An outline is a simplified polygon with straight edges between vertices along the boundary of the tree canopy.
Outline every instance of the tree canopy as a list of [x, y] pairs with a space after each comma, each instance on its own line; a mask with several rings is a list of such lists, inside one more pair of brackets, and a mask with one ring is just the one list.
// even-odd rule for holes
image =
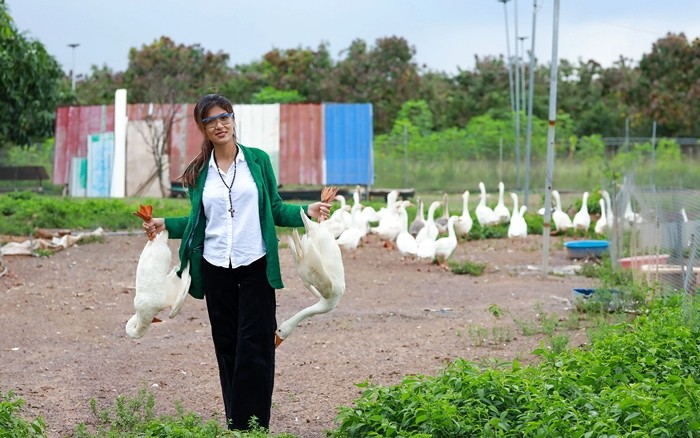
[[[507, 65], [502, 56], [475, 57], [474, 68], [450, 74], [419, 66], [415, 59], [415, 48], [404, 38], [397, 36], [379, 38], [372, 44], [358, 38], [334, 57], [324, 41], [315, 48], [274, 48], [248, 64], [229, 66], [229, 53], [213, 53], [196, 44], [179, 44], [165, 36], [128, 52], [129, 63], [125, 72], [94, 66], [90, 74], [78, 81], [75, 95], [71, 93], [69, 80], [41, 43], [17, 31], [4, 2], [0, 0], [0, 46], [2, 102], [5, 109], [0, 114], [0, 140], [22, 144], [51, 135], [56, 105], [63, 103], [75, 103], [83, 105], [111, 103], [116, 89], [127, 88], [130, 103], [191, 103], [205, 93], [219, 92], [237, 103], [369, 102], [373, 104], [375, 134], [390, 134], [398, 119], [412, 120], [417, 115], [431, 118], [415, 125], [424, 134], [426, 125], [433, 133], [453, 128], [468, 129], [473, 120], [488, 115], [489, 120], [512, 121]], [[669, 33], [655, 42], [638, 63], [622, 56], [608, 68], [593, 60], [560, 60], [558, 99], [558, 111], [569, 116], [571, 135], [585, 136], [622, 137], [625, 133], [625, 120], [630, 119], [630, 136], [650, 136], [653, 120], [658, 123], [658, 136], [679, 137], [700, 137], [700, 38], [690, 42], [684, 34]], [[547, 120], [548, 113], [549, 65], [535, 64], [533, 114], [539, 120]], [[525, 78], [530, 75], [525, 64]]]
[[46, 50], [42, 43], [18, 31], [3, 0], [0, 4], [0, 105], [0, 146], [8, 142], [21, 145], [26, 145], [53, 135], [55, 114], [55, 110], [60, 101], [65, 97], [61, 82], [64, 75], [58, 63]]

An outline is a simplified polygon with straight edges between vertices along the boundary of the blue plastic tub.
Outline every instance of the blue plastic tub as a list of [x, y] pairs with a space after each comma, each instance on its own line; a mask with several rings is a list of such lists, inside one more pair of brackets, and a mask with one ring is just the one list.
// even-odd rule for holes
[[609, 244], [607, 240], [585, 240], [581, 241], [566, 242], [565, 246], [567, 250], [567, 257], [571, 259], [578, 259], [596, 257], [601, 257], [604, 252], [608, 250]]

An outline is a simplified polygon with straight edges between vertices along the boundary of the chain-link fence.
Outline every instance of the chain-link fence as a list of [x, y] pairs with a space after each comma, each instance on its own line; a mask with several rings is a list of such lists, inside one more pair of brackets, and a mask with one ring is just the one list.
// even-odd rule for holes
[[700, 219], [700, 192], [686, 188], [663, 189], [652, 186], [637, 186], [632, 178], [627, 177], [621, 185], [612, 187], [613, 192], [611, 209], [614, 217], [609, 233], [611, 259], [618, 269], [631, 269], [635, 280], [645, 281], [653, 287], [659, 289], [683, 290], [688, 293], [695, 293], [697, 286], [697, 276], [700, 271], [699, 261]]

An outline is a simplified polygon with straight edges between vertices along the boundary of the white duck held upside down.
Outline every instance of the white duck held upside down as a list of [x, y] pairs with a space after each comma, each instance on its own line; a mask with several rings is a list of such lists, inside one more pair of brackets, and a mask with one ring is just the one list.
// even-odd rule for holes
[[[134, 306], [136, 313], [127, 321], [125, 329], [128, 336], [135, 339], [141, 338], [145, 334], [154, 318], [162, 310], [170, 308], [169, 318], [175, 317], [179, 312], [187, 296], [191, 280], [189, 273], [189, 264], [184, 270], [181, 278], [177, 274], [178, 266], [169, 269], [172, 256], [168, 244], [168, 231], [164, 230], [156, 235], [152, 241], [147, 242], [139, 258], [136, 272]], [[145, 209], [141, 208], [140, 213], [144, 213]], [[139, 213], [138, 217], [146, 219]]]
[[328, 312], [336, 307], [345, 290], [345, 280], [343, 263], [340, 249], [336, 241], [327, 229], [309, 219], [304, 212], [300, 210], [301, 217], [304, 223], [305, 233], [301, 238], [295, 228], [289, 238], [289, 245], [291, 249], [296, 270], [306, 287], [319, 299], [317, 303], [300, 311], [282, 323], [275, 333], [275, 345], [277, 346], [290, 335], [301, 321], [311, 316]]

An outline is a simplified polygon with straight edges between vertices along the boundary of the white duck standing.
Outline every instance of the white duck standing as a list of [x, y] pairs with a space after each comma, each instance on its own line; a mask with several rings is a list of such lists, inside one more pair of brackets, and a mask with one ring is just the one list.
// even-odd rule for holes
[[445, 264], [447, 260], [452, 254], [456, 248], [458, 243], [455, 232], [454, 225], [458, 218], [458, 216], [451, 216], [448, 220], [447, 228], [448, 236], [435, 240], [435, 254], [434, 259], [441, 267], [445, 268]]
[[470, 194], [468, 190], [462, 194], [463, 204], [462, 215], [458, 217], [457, 221], [455, 223], [455, 232], [458, 237], [464, 236], [468, 235], [473, 225], [473, 221], [470, 215], [468, 206], [469, 196]]
[[418, 208], [419, 212], [411, 223], [408, 230], [411, 235], [415, 237], [418, 233], [426, 224], [424, 208], [424, 203], [419, 197], [417, 200]]
[[589, 194], [587, 191], [583, 193], [582, 202], [580, 210], [576, 213], [573, 219], [573, 224], [574, 230], [579, 231], [583, 231], [587, 235], [590, 225], [591, 220], [587, 204]]
[[345, 279], [344, 270], [340, 248], [335, 240], [328, 230], [308, 218], [301, 208], [300, 213], [305, 229], [305, 234], [300, 237], [296, 228], [289, 237], [289, 245], [292, 252], [295, 267], [305, 286], [319, 299], [317, 303], [302, 310], [283, 322], [275, 333], [275, 346], [279, 346], [294, 330], [301, 321], [312, 316], [329, 312], [336, 307], [345, 290]]
[[614, 214], [612, 206], [611, 198], [609, 194], [606, 190], [602, 190], [601, 193], [605, 201], [606, 209], [605, 214], [606, 212], [606, 221], [609, 227], [610, 226], [614, 223]]
[[399, 252], [403, 256], [410, 256], [415, 257], [417, 253], [417, 244], [414, 236], [408, 231], [408, 216], [404, 207], [400, 205], [398, 212], [401, 225], [401, 230], [396, 239], [396, 246]]
[[437, 227], [440, 234], [447, 232], [447, 223], [450, 216], [449, 212], [448, 199], [448, 194], [444, 192], [443, 197], [442, 206], [443, 208], [441, 217], [435, 220], [435, 224]]
[[439, 231], [435, 223], [434, 219], [434, 215], [436, 210], [441, 204], [437, 201], [433, 201], [429, 207], [428, 216], [425, 227], [420, 230], [416, 236], [416, 242], [419, 244], [425, 240], [433, 241], [438, 237]]
[[510, 218], [510, 222], [507, 234], [509, 238], [527, 238], [527, 224], [524, 218], [524, 214], [527, 210], [527, 206], [518, 207], [518, 196], [514, 193], [510, 193], [513, 203], [513, 213]]
[[624, 214], [624, 217], [628, 225], [638, 224], [643, 222], [641, 215], [639, 213], [635, 213], [632, 208], [631, 198], [627, 203]]
[[560, 194], [557, 190], [552, 190], [552, 196], [555, 202], [555, 208], [551, 215], [556, 231], [565, 233], [566, 232], [573, 227], [573, 223], [571, 219], [567, 213], [562, 210]]
[[607, 230], [609, 225], [608, 224], [607, 217], [606, 204], [604, 199], [600, 199], [599, 201], [601, 212], [600, 218], [596, 222], [594, 228], [595, 233], [599, 235], [603, 235]]
[[401, 222], [398, 213], [398, 207], [395, 203], [390, 210], [387, 209], [381, 216], [381, 218], [377, 226], [369, 229], [373, 234], [377, 234], [382, 241], [383, 239], [385, 247], [393, 247], [393, 243], [398, 235], [401, 231]]
[[[499, 191], [499, 195], [497, 204], [493, 211], [497, 218], [499, 223], [507, 223], [510, 219], [510, 213], [504, 202], [504, 183], [500, 181], [498, 185]], [[514, 213], [518, 210], [514, 207]]]
[[351, 216], [352, 220], [350, 226], [343, 231], [340, 236], [336, 239], [338, 244], [342, 249], [350, 251], [357, 249], [362, 239], [366, 234], [367, 230], [367, 223], [362, 219], [361, 210], [362, 206], [359, 204], [353, 204], [351, 211]]
[[340, 203], [340, 207], [334, 211], [328, 219], [322, 222], [322, 226], [328, 229], [336, 239], [349, 227], [352, 222], [352, 218], [350, 213], [349, 208], [346, 204], [344, 196], [340, 195], [337, 195], [333, 198]]
[[[145, 334], [154, 318], [157, 314], [166, 308], [170, 308], [169, 318], [173, 318], [179, 313], [188, 293], [191, 280], [189, 273], [189, 264], [183, 271], [181, 277], [177, 275], [178, 267], [170, 267], [172, 256], [168, 243], [168, 231], [164, 230], [147, 242], [139, 258], [136, 272], [134, 306], [135, 313], [126, 324], [125, 330], [128, 336], [134, 339], [140, 338]], [[152, 206], [141, 206], [140, 210], [135, 214], [147, 222], [152, 219]]]
[[478, 223], [483, 227], [485, 226], [489, 226], [498, 224], [498, 219], [496, 215], [492, 209], [486, 205], [486, 192], [485, 187], [483, 182], [479, 182], [479, 186], [481, 194], [480, 200], [475, 210], [476, 215]]

